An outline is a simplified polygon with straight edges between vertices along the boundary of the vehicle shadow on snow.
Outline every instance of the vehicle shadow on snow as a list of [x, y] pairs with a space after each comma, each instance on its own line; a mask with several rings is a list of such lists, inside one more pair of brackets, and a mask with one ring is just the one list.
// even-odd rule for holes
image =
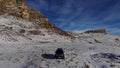
[[55, 59], [55, 55], [51, 54], [42, 54], [41, 56], [46, 59]]

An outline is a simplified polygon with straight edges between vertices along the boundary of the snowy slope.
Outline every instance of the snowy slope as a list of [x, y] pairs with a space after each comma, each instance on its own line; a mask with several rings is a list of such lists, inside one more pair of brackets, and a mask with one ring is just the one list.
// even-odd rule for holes
[[30, 42], [44, 42], [42, 41], [51, 42], [59, 42], [60, 39], [61, 43], [63, 41], [70, 42], [70, 41], [69, 37], [62, 36], [60, 35], [56, 35], [58, 34], [48, 32], [48, 31], [47, 29], [43, 29], [41, 28], [40, 30], [39, 26], [30, 21], [21, 19], [13, 16], [3, 15], [1, 15], [0, 18], [0, 35], [1, 39], [0, 37], [0, 42], [6, 42], [13, 43], [11, 42], [21, 43], [25, 41], [29, 43]]
[[113, 35], [100, 33], [88, 33], [90, 34], [86, 33], [82, 32], [84, 33], [74, 33], [74, 34], [77, 38], [76, 37], [77, 41], [91, 44], [98, 43], [104, 44], [107, 45], [116, 46], [120, 46], [120, 36]]

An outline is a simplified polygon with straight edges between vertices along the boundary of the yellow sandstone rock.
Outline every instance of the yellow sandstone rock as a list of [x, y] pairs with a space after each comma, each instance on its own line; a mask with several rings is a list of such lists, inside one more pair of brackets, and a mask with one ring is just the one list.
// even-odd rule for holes
[[1, 3], [3, 0], [0, 0]]
[[9, 8], [15, 7], [16, 5], [16, 3], [9, 1], [11, 2], [6, 3], [6, 7]]
[[29, 19], [30, 16], [27, 10], [26, 10], [22, 12], [22, 18], [27, 19]]

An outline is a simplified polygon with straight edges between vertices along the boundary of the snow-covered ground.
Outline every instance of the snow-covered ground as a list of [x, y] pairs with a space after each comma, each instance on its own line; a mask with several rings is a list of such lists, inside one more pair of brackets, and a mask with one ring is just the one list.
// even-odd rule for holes
[[[119, 36], [115, 36], [106, 34], [81, 34], [83, 35], [79, 35], [79, 36], [77, 39], [73, 40], [70, 42], [45, 42], [44, 40], [44, 43], [40, 42], [38, 43], [34, 42], [24, 43], [26, 42], [20, 43], [9, 43], [11, 44], [5, 43], [1, 43], [0, 48], [0, 68], [119, 68], [120, 66], [120, 38]], [[55, 50], [58, 48], [63, 48], [63, 49], [65, 53], [65, 60], [59, 59], [60, 60], [56, 60], [54, 57]]]
[[[118, 36], [111, 35], [107, 34], [93, 33], [86, 34], [88, 33], [81, 33], [85, 31], [76, 31], [72, 34], [77, 38], [75, 39], [71, 39], [67, 37], [58, 35], [54, 33], [50, 34], [48, 32], [46, 29], [38, 29], [36, 25], [32, 22], [11, 16], [0, 16], [0, 68], [120, 68], [120, 37]], [[58, 48], [63, 48], [63, 49], [65, 53], [65, 58], [64, 60], [60, 59], [59, 60], [54, 58], [54, 56], [55, 50]], [[37, 30], [41, 32], [41, 34], [39, 35], [32, 35], [28, 32], [32, 30]], [[19, 33], [21, 29], [24, 29], [23, 33]]]
[[[116, 46], [111, 46], [105, 45], [98, 43], [93, 44], [77, 43], [46, 43], [42, 44], [38, 43], [39, 44], [1, 44], [0, 47], [0, 68], [84, 68], [85, 66], [89, 66], [89, 68], [119, 68], [120, 66], [120, 47]], [[63, 49], [65, 53], [65, 60], [59, 59], [60, 60], [56, 60], [54, 57], [54, 53], [57, 48], [63, 48]]]

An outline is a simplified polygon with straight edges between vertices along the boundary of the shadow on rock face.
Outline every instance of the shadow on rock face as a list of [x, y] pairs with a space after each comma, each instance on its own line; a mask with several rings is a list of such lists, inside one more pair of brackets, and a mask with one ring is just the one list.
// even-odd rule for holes
[[41, 56], [46, 59], [55, 59], [55, 56], [52, 54], [42, 54]]

